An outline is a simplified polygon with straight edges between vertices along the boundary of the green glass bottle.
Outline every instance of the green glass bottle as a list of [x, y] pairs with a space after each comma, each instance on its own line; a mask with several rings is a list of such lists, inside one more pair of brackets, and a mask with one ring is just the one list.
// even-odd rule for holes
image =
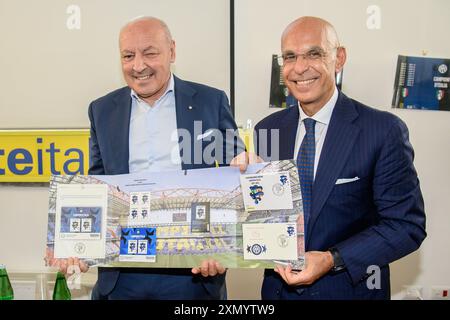
[[13, 300], [14, 298], [14, 293], [5, 266], [0, 264], [0, 300]]
[[59, 272], [57, 274], [53, 294], [53, 300], [71, 300], [71, 293], [67, 285], [66, 279], [63, 273]]

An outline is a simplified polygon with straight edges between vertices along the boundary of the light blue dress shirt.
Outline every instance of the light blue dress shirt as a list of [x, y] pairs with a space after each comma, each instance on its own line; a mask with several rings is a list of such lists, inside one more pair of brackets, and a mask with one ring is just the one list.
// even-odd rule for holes
[[175, 100], [174, 78], [172, 73], [170, 78], [168, 87], [162, 96], [151, 106], [137, 96], [133, 90], [131, 91], [132, 101], [129, 135], [129, 169], [130, 173], [137, 172], [155, 172], [173, 170], [181, 170], [181, 160], [179, 152]]

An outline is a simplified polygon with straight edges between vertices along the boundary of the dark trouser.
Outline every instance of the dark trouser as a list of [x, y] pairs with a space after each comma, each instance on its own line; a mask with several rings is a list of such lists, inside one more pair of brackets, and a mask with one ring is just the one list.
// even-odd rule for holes
[[111, 292], [106, 295], [102, 295], [97, 281], [92, 293], [92, 299], [97, 300], [107, 299], [110, 300], [129, 300], [133, 299], [144, 300], [197, 300], [226, 299], [226, 290], [224, 276], [203, 278], [201, 275], [195, 275], [191, 274], [190, 269], [170, 269], [160, 270], [151, 269], [121, 268], [115, 285]]

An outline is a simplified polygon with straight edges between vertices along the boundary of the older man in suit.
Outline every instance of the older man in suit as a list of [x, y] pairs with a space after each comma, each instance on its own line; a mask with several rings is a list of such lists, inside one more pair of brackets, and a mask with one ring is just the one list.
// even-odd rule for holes
[[[281, 44], [284, 81], [290, 92], [299, 101], [296, 105], [268, 116], [256, 125], [255, 130], [257, 153], [266, 160], [287, 159], [297, 159], [304, 208], [306, 249], [306, 267], [300, 272], [287, 267], [278, 266], [273, 270], [266, 270], [262, 290], [263, 299], [390, 299], [389, 264], [417, 249], [426, 236], [424, 206], [418, 179], [413, 163], [413, 150], [408, 138], [407, 127], [400, 119], [389, 113], [370, 108], [348, 97], [336, 88], [335, 75], [341, 71], [346, 60], [346, 49], [340, 45], [335, 30], [329, 22], [313, 17], [302, 17], [289, 24], [282, 35]], [[263, 134], [268, 136], [267, 144], [262, 145], [257, 141], [265, 141]]]
[[[111, 175], [138, 172], [155, 172], [167, 170], [183, 170], [228, 165], [232, 158], [245, 149], [240, 139], [235, 137], [237, 128], [229, 109], [228, 99], [223, 91], [199, 84], [182, 80], [171, 73], [170, 66], [175, 60], [175, 43], [166, 24], [157, 18], [145, 17], [133, 20], [120, 31], [119, 43], [123, 74], [128, 86], [112, 92], [92, 102], [89, 107], [89, 117], [91, 124], [90, 162], [89, 175]], [[98, 280], [93, 292], [93, 299], [226, 299], [225, 269], [213, 259], [202, 261], [201, 266], [190, 269], [172, 269], [98, 268]], [[69, 264], [81, 265], [81, 271], [86, 271], [86, 265], [77, 259], [70, 259], [62, 264], [62, 270]]]

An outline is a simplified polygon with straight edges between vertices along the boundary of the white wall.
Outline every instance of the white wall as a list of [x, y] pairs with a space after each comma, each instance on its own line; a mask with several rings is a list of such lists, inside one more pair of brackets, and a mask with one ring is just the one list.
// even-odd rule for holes
[[[118, 45], [118, 36], [120, 29], [128, 20], [141, 15], [156, 16], [166, 21], [176, 42], [177, 58], [173, 68], [174, 72], [182, 78], [204, 83], [223, 89], [229, 94], [229, 0], [151, 0], [131, 0], [127, 1], [113, 0], [41, 0], [37, 1], [21, 0], [0, 0], [0, 32], [1, 38], [0, 69], [2, 73], [0, 80], [0, 109], [8, 115], [0, 117], [0, 128], [61, 128], [88, 127], [87, 107], [90, 101], [124, 85], [121, 72]], [[66, 26], [67, 19], [72, 15], [65, 12], [70, 5], [78, 5], [81, 13], [81, 28], [77, 30], [69, 30]]]
[[[280, 36], [285, 27], [296, 18], [305, 15], [319, 16], [331, 22], [337, 30], [342, 44], [347, 48], [348, 59], [344, 68], [343, 91], [355, 99], [379, 109], [393, 112], [406, 122], [410, 131], [410, 137], [416, 153], [415, 163], [420, 179], [426, 207], [428, 236], [420, 250], [392, 264], [392, 290], [394, 299], [403, 298], [403, 285], [418, 285], [423, 287], [423, 298], [430, 298], [432, 285], [450, 285], [450, 254], [448, 248], [450, 238], [450, 112], [442, 112], [391, 109], [397, 54], [421, 56], [425, 50], [429, 57], [450, 58], [450, 42], [448, 42], [450, 1], [446, 0], [343, 0], [339, 1], [327, 0], [244, 0], [236, 2], [236, 111], [237, 124], [245, 124], [247, 119], [252, 119], [254, 124], [277, 109], [268, 109], [271, 68], [271, 54], [280, 54]], [[369, 30], [365, 24], [369, 16], [366, 11], [370, 5], [379, 6], [382, 27], [378, 30]]]

